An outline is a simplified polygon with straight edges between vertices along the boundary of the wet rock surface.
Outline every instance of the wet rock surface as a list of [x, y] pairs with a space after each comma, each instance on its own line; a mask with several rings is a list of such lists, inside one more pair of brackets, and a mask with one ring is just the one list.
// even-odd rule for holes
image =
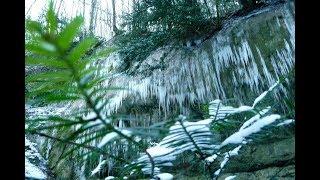
[[225, 167], [226, 168], [222, 171], [222, 175], [217, 179], [223, 179], [228, 175], [237, 175], [237, 179], [272, 179], [272, 177], [285, 177], [290, 179], [294, 178], [295, 172], [295, 138], [291, 137], [283, 140], [271, 143], [267, 143], [255, 145], [249, 145], [245, 146], [240, 150], [239, 155], [231, 158], [229, 162]]

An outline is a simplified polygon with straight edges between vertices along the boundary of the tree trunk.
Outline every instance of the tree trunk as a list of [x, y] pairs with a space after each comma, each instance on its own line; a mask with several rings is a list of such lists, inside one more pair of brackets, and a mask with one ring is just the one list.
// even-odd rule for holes
[[220, 0], [216, 0], [215, 2], [216, 8], [216, 10], [217, 14], [216, 12], [217, 16], [217, 25], [220, 26], [221, 25], [220, 18], [220, 14], [219, 10]]
[[61, 0], [57, 10], [56, 13], [56, 14], [60, 14], [59, 13], [61, 7], [62, 2], [63, 4], [63, 0]]
[[89, 32], [92, 36], [93, 35], [94, 27], [94, 21], [95, 23], [94, 18], [95, 20], [96, 6], [97, 0], [92, 0], [91, 3], [91, 8], [90, 17]]
[[114, 34], [117, 34], [118, 28], [117, 30], [116, 21], [116, 13], [115, 4], [115, 0], [112, 0], [112, 10], [113, 16], [112, 14], [113, 18], [112, 16], [113, 20], [112, 22], [113, 24], [113, 30]]
[[83, 0], [83, 12], [82, 16], [85, 17], [85, 10], [86, 4], [85, 6], [86, 2], [85, 1], [87, 0]]

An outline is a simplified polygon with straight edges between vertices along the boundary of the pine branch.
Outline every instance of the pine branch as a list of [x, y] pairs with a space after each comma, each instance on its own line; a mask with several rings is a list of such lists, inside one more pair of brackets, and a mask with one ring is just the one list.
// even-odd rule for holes
[[[56, 22], [52, 8], [50, 6], [47, 20], [49, 21], [48, 25], [51, 36], [51, 39], [44, 38], [44, 42], [36, 43], [31, 45], [27, 45], [28, 49], [35, 54], [47, 56], [60, 60], [48, 62], [48, 58], [38, 59], [31, 63], [38, 64], [44, 64], [55, 68], [58, 62], [64, 62], [66, 69], [70, 71], [70, 80], [75, 83], [79, 93], [80, 93], [88, 108], [92, 110], [97, 117], [86, 122], [94, 121], [98, 118], [107, 129], [116, 133], [121, 137], [131, 142], [145, 152], [148, 156], [152, 167], [151, 176], [154, 176], [154, 162], [152, 157], [143, 145], [137, 142], [130, 136], [115, 128], [112, 124], [105, 121], [106, 119], [101, 116], [101, 112], [102, 108], [96, 108], [98, 101], [93, 101], [87, 90], [87, 86], [88, 82], [83, 80], [80, 76], [86, 77], [87, 74], [84, 75], [80, 73], [85, 66], [84, 62], [80, 62], [79, 66], [74, 62], [78, 62], [83, 55], [93, 43], [89, 40], [80, 42], [79, 45], [71, 50], [71, 54], [69, 54], [70, 45], [78, 30], [82, 22], [82, 20], [78, 18], [74, 19], [71, 23], [66, 25], [66, 28], [62, 30], [60, 34], [55, 34]], [[64, 143], [73, 145], [84, 148], [107, 155], [112, 158], [124, 162], [123, 160], [119, 160], [116, 156], [113, 156], [95, 147], [77, 143], [64, 139], [62, 139], [38, 132], [35, 130], [30, 130], [32, 134], [37, 134], [47, 138], [51, 138]], [[82, 123], [83, 122], [68, 122], [61, 124], [42, 127], [38, 128], [38, 130], [50, 129], [53, 128], [70, 126]], [[40, 27], [37, 23], [29, 24], [35, 27], [29, 27], [30, 30], [37, 31], [42, 36], [46, 36], [46, 34], [42, 34], [41, 28], [34, 28], [36, 27]], [[54, 78], [55, 74], [46, 77], [48, 81]], [[69, 75], [63, 77], [63, 81], [69, 80]], [[52, 89], [57, 88], [54, 86], [48, 87]], [[37, 76], [35, 76], [33, 80], [37, 80]], [[64, 91], [69, 90], [66, 87]], [[126, 162], [127, 164], [131, 163]]]
[[93, 103], [91, 99], [88, 95], [82, 83], [80, 82], [81, 80], [75, 68], [72, 63], [69, 62], [68, 59], [62, 58], [65, 60], [72, 71], [75, 77], [75, 80], [78, 86], [80, 91], [84, 97], [87, 104], [94, 112], [99, 120], [102, 122], [107, 129], [111, 129], [111, 131], [115, 132], [120, 136], [126, 139], [134, 144], [140, 148], [143, 149], [149, 158], [150, 162], [152, 166], [151, 173], [151, 177], [153, 177], [155, 164], [153, 159], [149, 152], [147, 151], [145, 147], [144, 147], [129, 136], [128, 136], [124, 134], [120, 131], [115, 128], [110, 124], [106, 123], [100, 114], [101, 112], [101, 108], [99, 109], [97, 109], [95, 104]]

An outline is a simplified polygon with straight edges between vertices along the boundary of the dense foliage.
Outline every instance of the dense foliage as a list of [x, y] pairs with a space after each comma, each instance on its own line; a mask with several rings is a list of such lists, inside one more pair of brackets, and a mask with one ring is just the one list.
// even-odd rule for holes
[[[138, 68], [141, 62], [148, 57], [152, 51], [164, 46], [169, 46], [172, 48], [179, 48], [187, 46], [195, 46], [215, 32], [221, 29], [222, 25], [222, 21], [237, 11], [242, 7], [244, 12], [251, 10], [261, 3], [261, 1], [245, 0], [238, 1], [232, 0], [217, 0], [213, 1], [199, 0], [165, 0], [161, 1], [155, 0], [149, 0], [147, 1], [137, 1], [134, 5], [133, 12], [124, 16], [123, 30], [117, 30], [116, 42], [120, 48], [120, 54], [122, 55], [123, 65], [121, 70], [126, 71], [130, 74], [135, 73], [135, 69]], [[130, 70], [133, 65], [134, 68]]]
[[[221, 21], [237, 10], [239, 10], [239, 5], [237, 1], [221, 0], [211, 2], [195, 0], [166, 0], [162, 1], [152, 0], [140, 1], [136, 2], [132, 13], [126, 15], [124, 18], [123, 30], [118, 32], [118, 36], [116, 36], [116, 41], [120, 48], [119, 52], [122, 56], [123, 62], [124, 63], [121, 70], [127, 71], [131, 74], [134, 73], [134, 69], [138, 67], [141, 62], [148, 57], [151, 52], [159, 48], [167, 45], [173, 48], [179, 48], [189, 46], [196, 46], [201, 41], [211, 35], [216, 31], [220, 29], [222, 24]], [[257, 1], [241, 1], [245, 6], [242, 7], [254, 6]], [[128, 69], [133, 66], [135, 67], [132, 71]]]
[[212, 21], [210, 21], [209, 16], [202, 12], [204, 8], [203, 5], [196, 1], [189, 2], [184, 0], [174, 1], [169, 0], [161, 1], [152, 0], [150, 1], [143, 1], [136, 3], [133, 12], [125, 17], [127, 23], [122, 26], [126, 26], [130, 30], [117, 37], [118, 43], [121, 47], [120, 52], [124, 61], [124, 65], [123, 70], [126, 70], [135, 63], [144, 60], [150, 53], [158, 48], [168, 44], [175, 45], [181, 42], [187, 43], [188, 38], [201, 35], [210, 31], [212, 25]]

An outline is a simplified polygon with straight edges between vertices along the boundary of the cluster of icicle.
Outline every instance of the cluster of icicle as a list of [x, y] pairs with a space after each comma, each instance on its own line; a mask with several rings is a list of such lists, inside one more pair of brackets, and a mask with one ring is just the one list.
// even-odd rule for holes
[[[126, 90], [119, 91], [116, 95], [111, 98], [109, 103], [105, 108], [108, 114], [115, 112], [126, 98], [131, 97], [137, 102], [145, 101], [155, 96], [158, 100], [159, 106], [165, 113], [170, 111], [170, 107], [175, 106], [179, 106], [183, 115], [186, 107], [195, 102], [207, 103], [217, 98], [222, 99], [234, 98], [242, 102], [248, 98], [243, 92], [243, 88], [248, 88], [253, 94], [257, 95], [262, 92], [264, 87], [270, 87], [278, 79], [282, 76], [287, 74], [294, 68], [295, 30], [294, 17], [284, 6], [275, 11], [257, 13], [255, 16], [261, 16], [260, 18], [268, 16], [271, 18], [264, 18], [263, 24], [268, 24], [268, 30], [273, 30], [274, 35], [272, 39], [265, 40], [264, 44], [269, 44], [282, 38], [284, 44], [281, 48], [273, 47], [267, 50], [273, 53], [269, 56], [258, 43], [256, 44], [248, 39], [249, 33], [258, 33], [249, 26], [255, 18], [243, 18], [230, 24], [226, 27], [214, 37], [206, 41], [197, 48], [192, 50], [193, 55], [189, 55], [180, 50], [169, 53], [164, 62], [168, 68], [153, 70], [150, 76], [137, 75], [131, 76], [124, 74], [118, 74], [105, 83], [109, 86], [125, 87]], [[168, 52], [166, 48], [155, 52], [143, 62], [139, 70], [148, 70], [149, 67], [157, 64], [163, 53]], [[118, 56], [113, 56], [105, 62], [105, 72], [108, 73], [110, 66], [115, 67], [119, 64], [120, 60]], [[235, 31], [238, 44], [234, 43], [231, 36]], [[280, 90], [287, 96], [286, 89], [281, 86]], [[276, 93], [276, 98], [281, 98]], [[283, 19], [278, 17], [283, 15]]]

